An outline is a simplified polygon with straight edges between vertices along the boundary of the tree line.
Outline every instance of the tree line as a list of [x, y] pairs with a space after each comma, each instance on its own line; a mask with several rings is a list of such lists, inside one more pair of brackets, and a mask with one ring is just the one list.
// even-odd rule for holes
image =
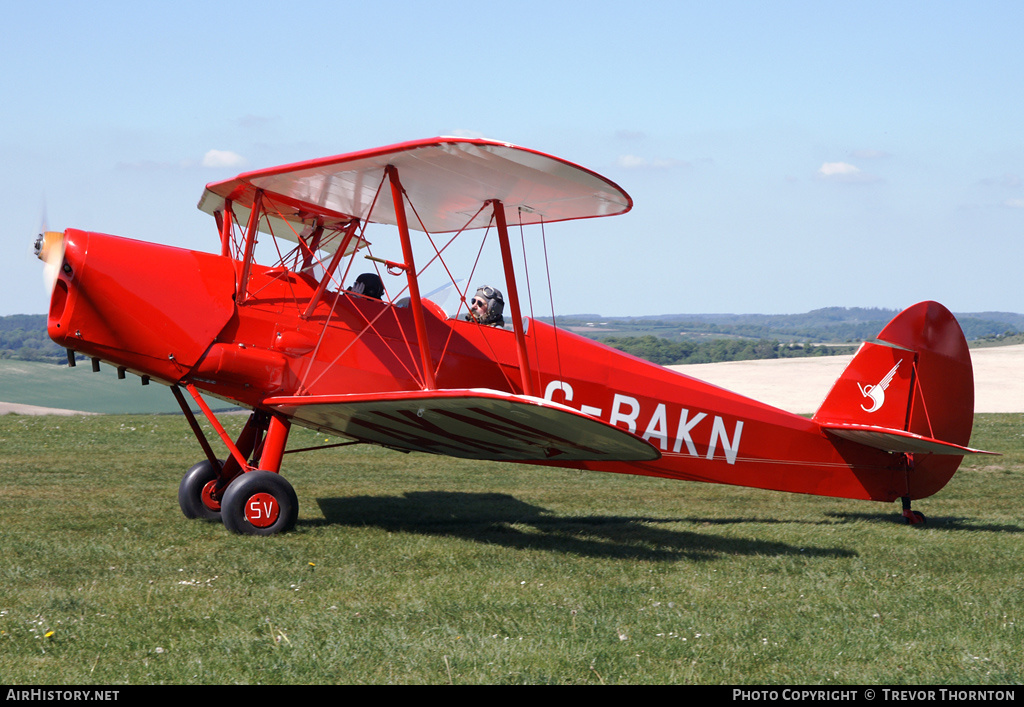
[[0, 359], [12, 359], [61, 363], [66, 363], [67, 359], [66, 352], [49, 338], [46, 328], [46, 315], [13, 315], [0, 317]]
[[[685, 314], [642, 317], [602, 317], [598, 315], [574, 315], [558, 317], [557, 324], [589, 338], [604, 339], [609, 336], [637, 337], [649, 334], [678, 341], [685, 339], [698, 341], [702, 338], [734, 338], [777, 340], [783, 342], [801, 342], [805, 341], [855, 343], [872, 339], [899, 311], [886, 309], [829, 307], [800, 314], [776, 315], [752, 314]], [[1024, 315], [1006, 312], [957, 313], [957, 319], [968, 340], [1024, 332]]]
[[677, 342], [651, 335], [636, 337], [609, 337], [602, 339], [603, 344], [661, 365], [673, 365], [748, 360], [837, 355], [855, 352], [855, 346], [830, 346], [806, 344], [781, 343], [776, 340], [752, 339], [717, 339], [703, 342], [683, 341]]

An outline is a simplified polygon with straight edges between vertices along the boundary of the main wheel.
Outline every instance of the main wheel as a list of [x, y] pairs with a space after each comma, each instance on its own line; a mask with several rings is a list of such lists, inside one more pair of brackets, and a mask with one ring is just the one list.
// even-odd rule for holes
[[296, 493], [288, 481], [276, 473], [263, 470], [254, 470], [240, 475], [230, 483], [221, 501], [221, 520], [230, 531], [241, 534], [266, 536], [289, 531], [294, 528], [298, 514], [298, 502]]
[[178, 496], [179, 506], [187, 519], [221, 520], [220, 504], [213, 496], [218, 476], [219, 468], [215, 467], [208, 459], [196, 464], [187, 471], [179, 486]]

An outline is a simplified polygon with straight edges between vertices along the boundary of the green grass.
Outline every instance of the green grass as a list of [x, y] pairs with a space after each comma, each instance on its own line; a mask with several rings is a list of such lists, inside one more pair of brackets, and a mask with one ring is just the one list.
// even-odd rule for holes
[[[970, 459], [943, 492], [914, 505], [930, 518], [923, 528], [900, 524], [897, 504], [883, 505], [624, 476], [463, 461], [356, 447], [285, 456], [285, 473], [295, 486], [302, 506], [296, 532], [272, 538], [235, 537], [218, 524], [186, 520], [177, 508], [176, 489], [184, 470], [201, 456], [182, 418], [170, 416], [34, 417], [7, 415], [0, 418], [0, 671], [4, 684], [452, 683], [1003, 684], [1024, 681], [1024, 594], [1020, 590], [1024, 469], [1024, 415], [979, 415], [971, 445], [1005, 452], [1004, 456]], [[295, 430], [292, 448], [323, 441], [311, 431]], [[235, 430], [244, 418], [228, 415], [225, 422]]]

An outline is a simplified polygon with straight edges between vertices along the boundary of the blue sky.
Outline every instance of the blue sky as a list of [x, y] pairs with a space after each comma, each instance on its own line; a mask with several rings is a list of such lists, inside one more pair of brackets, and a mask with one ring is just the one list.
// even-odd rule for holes
[[0, 235], [0, 315], [46, 311], [40, 264], [30, 253], [44, 213], [50, 229], [81, 228], [204, 250], [217, 249], [214, 221], [195, 208], [204, 185], [249, 170], [442, 134], [492, 137], [554, 154], [604, 174], [632, 195], [635, 207], [627, 216], [550, 226], [546, 232], [556, 311], [614, 316], [684, 312], [793, 313], [828, 306], [900, 307], [936, 298], [955, 311], [1024, 311], [1024, 2], [616, 2], [422, 3], [374, 2], [15, 2], [5, 0], [0, 80], [0, 203], [5, 219]]

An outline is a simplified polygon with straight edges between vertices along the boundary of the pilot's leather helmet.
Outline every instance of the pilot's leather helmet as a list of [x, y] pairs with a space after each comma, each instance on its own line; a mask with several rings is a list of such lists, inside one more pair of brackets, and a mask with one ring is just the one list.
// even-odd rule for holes
[[493, 324], [504, 325], [503, 316], [504, 300], [502, 292], [496, 288], [488, 286], [484, 286], [477, 289], [474, 299], [479, 298], [487, 302], [487, 310], [485, 314], [476, 318], [484, 324]]
[[357, 277], [355, 284], [348, 289], [350, 291], [377, 299], [381, 299], [384, 293], [384, 288], [383, 283], [380, 277], [374, 273], [363, 273]]

